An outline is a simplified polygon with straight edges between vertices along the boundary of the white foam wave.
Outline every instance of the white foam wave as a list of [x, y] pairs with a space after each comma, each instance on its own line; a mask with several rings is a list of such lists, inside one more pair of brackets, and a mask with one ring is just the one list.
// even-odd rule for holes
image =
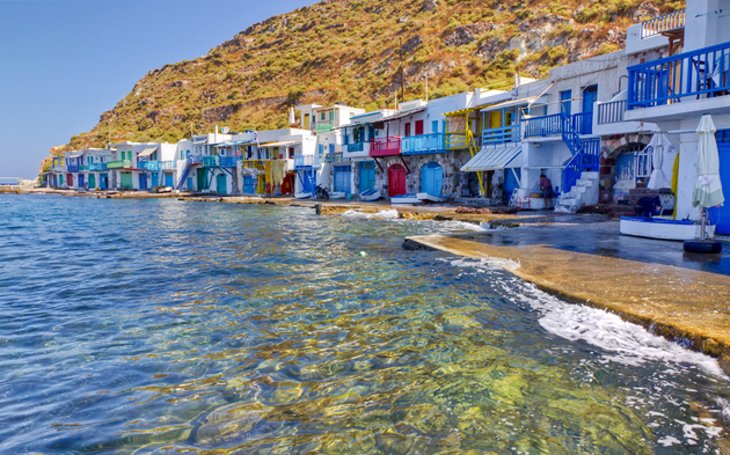
[[389, 209], [385, 210], [382, 210], [376, 213], [366, 213], [354, 210], [349, 210], [343, 213], [343, 217], [344, 216], [352, 218], [373, 219], [399, 219], [399, 212], [395, 209]]
[[[500, 277], [493, 280], [514, 303], [525, 305], [540, 313], [539, 324], [550, 333], [572, 341], [582, 341], [600, 348], [606, 352], [604, 356], [607, 360], [631, 366], [638, 366], [650, 361], [659, 361], [669, 365], [691, 364], [697, 366], [707, 373], [723, 377], [725, 376], [716, 359], [700, 353], [688, 350], [677, 344], [647, 331], [642, 326], [625, 321], [613, 313], [583, 305], [568, 303], [539, 289], [535, 286], [516, 277]], [[503, 262], [492, 260], [474, 260], [457, 259], [450, 262], [457, 267], [469, 267], [481, 273], [507, 268]]]

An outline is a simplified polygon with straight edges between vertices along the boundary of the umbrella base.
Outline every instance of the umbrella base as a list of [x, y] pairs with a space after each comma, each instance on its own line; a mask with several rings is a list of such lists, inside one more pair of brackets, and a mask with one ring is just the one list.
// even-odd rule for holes
[[685, 241], [683, 245], [684, 251], [688, 253], [705, 254], [720, 254], [722, 251], [722, 243], [718, 241], [710, 240], [691, 240], [689, 241]]

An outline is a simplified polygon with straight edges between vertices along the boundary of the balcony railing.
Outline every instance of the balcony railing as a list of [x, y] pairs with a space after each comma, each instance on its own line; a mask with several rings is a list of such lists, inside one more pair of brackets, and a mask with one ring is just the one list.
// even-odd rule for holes
[[449, 150], [458, 150], [467, 148], [467, 138], [465, 133], [457, 132], [449, 132], [445, 134], [446, 148]]
[[314, 156], [312, 155], [295, 155], [295, 168], [309, 167], [313, 166], [314, 162]]
[[684, 29], [686, 21], [686, 10], [679, 10], [667, 14], [661, 15], [641, 23], [641, 38], [644, 39], [659, 35]]
[[160, 167], [159, 165], [159, 161], [140, 161], [138, 164], [138, 168], [141, 169], [148, 171], [155, 172], [159, 171]]
[[223, 168], [235, 168], [236, 166], [237, 161], [239, 161], [240, 157], [241, 156], [219, 156], [218, 159], [219, 166]]
[[348, 153], [354, 153], [363, 152], [364, 150], [364, 145], [366, 145], [362, 142], [357, 142], [355, 143], [346, 144], [346, 146], [345, 147]]
[[72, 165], [70, 164], [66, 166], [67, 173], [68, 172], [72, 173], [75, 172], [79, 172], [79, 166], [77, 165]]
[[401, 153], [401, 138], [396, 136], [383, 138], [371, 141], [370, 156], [374, 157], [389, 156], [397, 155]]
[[79, 172], [85, 172], [89, 170], [89, 166], [79, 166]]
[[89, 165], [89, 171], [103, 171], [107, 169], [107, 163], [93, 163]]
[[217, 156], [203, 156], [202, 159], [202, 166], [205, 167], [218, 167], [218, 163]]
[[597, 121], [598, 125], [603, 125], [623, 122], [627, 104], [627, 100], [620, 100], [618, 101], [607, 102], [598, 104]]
[[339, 162], [343, 161], [343, 154], [341, 153], [328, 153], [326, 154], [325, 155], [325, 162], [328, 163], [332, 163]]
[[334, 125], [331, 123], [317, 123], [315, 129], [317, 133], [324, 133], [332, 131], [334, 129]]
[[160, 170], [175, 170], [177, 169], [177, 165], [175, 161], [160, 161]]
[[484, 130], [482, 134], [482, 142], [484, 145], [491, 144], [499, 144], [515, 142], [520, 142], [520, 125], [511, 125], [498, 128], [492, 128]]
[[553, 114], [550, 115], [525, 119], [525, 137], [543, 137], [562, 134], [563, 128], [563, 114]]
[[191, 165], [201, 164], [203, 160], [202, 159], [203, 157], [199, 155], [190, 155], [187, 159]]
[[442, 153], [446, 152], [446, 136], [442, 133], [432, 133], [430, 134], [426, 134], [406, 137], [402, 139], [401, 145], [402, 155], [412, 155], [427, 154]]
[[121, 168], [130, 169], [132, 168], [132, 164], [131, 160], [115, 160], [117, 161], [112, 161], [107, 163], [107, 169], [119, 169]]
[[730, 94], [730, 41], [721, 44], [637, 65], [628, 68], [629, 77], [627, 109], [645, 108], [692, 100], [724, 96]]
[[593, 111], [574, 114], [570, 117], [572, 130], [577, 133], [583, 135], [588, 135], [592, 134], [592, 129]]

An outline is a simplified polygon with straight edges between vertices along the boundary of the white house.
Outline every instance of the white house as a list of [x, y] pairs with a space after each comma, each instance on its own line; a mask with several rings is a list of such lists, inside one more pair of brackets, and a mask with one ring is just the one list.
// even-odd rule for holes
[[[698, 136], [695, 131], [703, 114], [711, 114], [718, 131], [716, 136], [720, 155], [720, 171], [725, 194], [729, 195], [730, 181], [730, 17], [726, 0], [694, 0], [687, 2], [686, 10], [660, 16], [632, 27], [627, 44], [627, 51], [642, 46], [657, 46], [657, 42], [665, 46], [664, 58], [651, 58], [628, 67], [627, 97], [625, 121], [654, 123], [679, 148], [677, 172], [671, 174], [676, 180], [677, 214], [678, 219], [697, 219], [700, 211], [692, 206], [692, 194], [697, 177], [696, 169]], [[730, 234], [730, 203], [711, 213], [711, 221], [717, 221], [717, 233]]]

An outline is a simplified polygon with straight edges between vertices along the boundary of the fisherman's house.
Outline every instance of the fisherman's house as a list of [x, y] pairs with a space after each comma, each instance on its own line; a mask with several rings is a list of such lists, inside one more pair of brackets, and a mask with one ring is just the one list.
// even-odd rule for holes
[[[299, 115], [299, 128], [316, 133], [316, 148], [302, 147], [295, 154], [295, 165], [297, 177], [295, 183], [295, 195], [301, 198], [313, 196], [317, 184], [329, 189], [332, 197], [349, 197], [352, 193], [352, 179], [351, 162], [344, 157], [343, 150], [346, 126], [350, 125], [353, 117], [365, 113], [364, 109], [338, 104], [327, 107], [323, 107], [315, 104], [297, 106], [294, 111]], [[295, 124], [296, 118], [293, 111], [290, 115], [290, 123]]]
[[[730, 188], [730, 5], [724, 0], [692, 0], [687, 2], [686, 10], [660, 16], [634, 27], [627, 41], [627, 53], [643, 46], [657, 51], [663, 56], [636, 60], [629, 66], [624, 121], [655, 124], [678, 150], [678, 158], [662, 157], [662, 168], [667, 170], [665, 178], [676, 195], [676, 219], [699, 219], [699, 209], [692, 206], [692, 196], [697, 178], [696, 172], [698, 136], [696, 131], [703, 115], [710, 114], [717, 130], [716, 136], [719, 152], [722, 188]], [[726, 202], [724, 206], [710, 211], [710, 221], [717, 224], [717, 233], [730, 235], [730, 205]]]
[[108, 149], [91, 148], [83, 151], [83, 163], [82, 171], [85, 177], [86, 188], [91, 191], [98, 190], [105, 190], [109, 189], [109, 172], [106, 165], [112, 160], [112, 151]]
[[295, 155], [306, 156], [313, 155], [316, 143], [316, 135], [310, 130], [291, 128], [253, 132], [248, 142], [240, 144], [242, 156], [237, 172], [242, 182], [242, 192], [246, 195], [266, 195], [271, 196], [286, 195], [293, 196], [296, 182]]
[[[232, 139], [232, 135], [225, 133], [220, 133], [216, 125], [215, 133], [195, 135], [190, 139], [181, 140], [177, 144], [175, 153], [177, 158], [176, 169], [176, 189], [198, 192], [214, 192], [218, 189], [226, 189], [226, 195], [233, 186], [233, 176], [224, 169], [230, 169], [228, 160], [218, 160], [221, 150], [218, 146]], [[222, 149], [225, 157], [226, 148]]]

